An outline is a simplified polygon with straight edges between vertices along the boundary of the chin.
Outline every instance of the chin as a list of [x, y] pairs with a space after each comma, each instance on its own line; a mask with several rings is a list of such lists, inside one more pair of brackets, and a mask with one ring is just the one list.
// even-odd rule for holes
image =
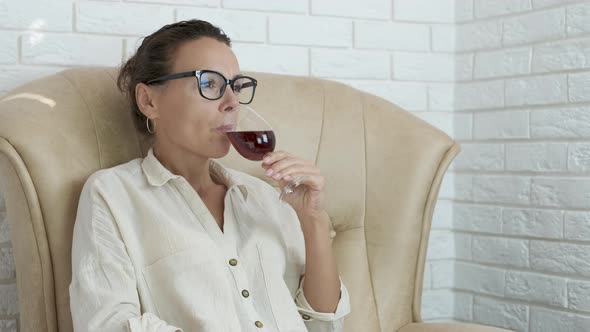
[[227, 154], [228, 156], [229, 151], [229, 149], [227, 152], [221, 153], [216, 153], [209, 157], [212, 159], [220, 159], [226, 156]]
[[222, 144], [217, 148], [214, 150], [210, 157], [210, 158], [217, 159], [225, 157], [229, 152], [230, 150], [230, 146], [232, 146], [228, 143], [226, 144]]

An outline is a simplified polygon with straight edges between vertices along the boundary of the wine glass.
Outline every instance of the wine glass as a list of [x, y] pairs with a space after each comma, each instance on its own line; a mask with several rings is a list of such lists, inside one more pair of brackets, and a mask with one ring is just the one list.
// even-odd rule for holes
[[[235, 121], [235, 126], [229, 123], [225, 126], [227, 129], [226, 133], [232, 145], [241, 156], [249, 160], [256, 161], [261, 161], [267, 153], [275, 151], [276, 139], [274, 131], [270, 125], [257, 113], [250, 106], [241, 105], [235, 114], [235, 118], [231, 119], [227, 116], [225, 121]], [[306, 176], [299, 176], [291, 181], [284, 187], [279, 196], [279, 200], [284, 201], [285, 196], [294, 192], [296, 187], [300, 185]]]

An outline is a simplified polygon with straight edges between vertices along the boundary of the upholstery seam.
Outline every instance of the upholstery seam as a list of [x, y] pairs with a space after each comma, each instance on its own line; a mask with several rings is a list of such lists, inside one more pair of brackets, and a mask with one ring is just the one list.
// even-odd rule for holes
[[323, 93], [322, 98], [323, 96], [322, 105], [322, 120], [320, 130], [319, 141], [317, 150], [315, 158], [315, 164], [317, 164], [320, 152], [324, 129], [325, 120], [325, 116], [326, 110], [325, 112], [326, 98], [326, 92], [325, 83], [322, 84]]
[[92, 121], [94, 128], [94, 132], [96, 140], [97, 147], [99, 159], [99, 164], [100, 168], [103, 168], [102, 157], [102, 155], [98, 136], [97, 131], [96, 121], [93, 114], [88, 106], [88, 104], [86, 100], [81, 93], [77, 86], [75, 86], [71, 80], [61, 72], [61, 73], [58, 74], [61, 76], [72, 86], [79, 96], [84, 103]]
[[367, 241], [367, 233], [366, 229], [367, 221], [366, 222], [367, 214], [367, 202], [368, 170], [367, 163], [368, 165], [367, 154], [367, 136], [366, 119], [365, 115], [366, 111], [365, 106], [365, 101], [362, 95], [357, 91], [357, 95], [361, 101], [362, 119], [363, 123], [364, 139], [364, 151], [365, 159], [364, 157], [365, 167], [365, 176], [364, 211], [364, 225], [363, 229], [364, 229], [365, 248], [365, 252], [367, 260], [367, 265], [369, 276], [374, 305], [375, 307], [379, 331], [382, 331], [381, 324], [381, 320], [379, 316], [379, 311], [376, 298], [372, 272], [369, 257]]

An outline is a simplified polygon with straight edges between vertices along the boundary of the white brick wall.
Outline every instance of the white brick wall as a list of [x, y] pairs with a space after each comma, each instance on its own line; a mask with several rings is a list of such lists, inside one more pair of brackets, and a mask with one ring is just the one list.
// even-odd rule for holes
[[455, 161], [454, 165], [454, 169], [461, 170], [504, 170], [504, 146], [500, 144], [471, 144], [467, 143], [462, 146], [462, 152]]
[[580, 277], [590, 277], [590, 245], [585, 245], [574, 243], [559, 243], [537, 240], [531, 241], [531, 268], [536, 271], [557, 273]]
[[507, 144], [505, 157], [506, 161], [506, 170], [513, 171], [567, 171], [567, 143], [515, 143], [513, 144]]
[[321, 0], [313, 0], [311, 3], [311, 13], [315, 15], [337, 16], [359, 18], [382, 19], [391, 19], [391, 1], [387, 0], [367, 0], [362, 2], [358, 1]]
[[472, 296], [463, 302], [455, 298], [454, 318], [503, 327], [523, 332], [590, 331], [590, 181], [588, 177], [590, 164], [590, 1], [545, 0], [473, 0], [473, 19], [464, 20], [451, 27], [433, 28], [433, 34], [442, 40], [434, 49], [454, 51], [457, 57], [474, 56], [473, 77], [460, 82], [429, 85], [429, 105], [431, 110], [449, 111], [472, 116], [472, 138], [459, 138], [463, 146], [462, 154], [454, 162], [441, 194], [448, 196], [452, 203], [453, 231], [458, 235], [471, 236], [471, 246], [467, 248], [455, 244], [455, 250], [471, 250], [467, 253], [456, 252], [454, 289], [456, 294]]
[[97, 65], [112, 66], [117, 65], [121, 62], [122, 50], [122, 40], [118, 38], [92, 35], [39, 33], [24, 33], [21, 37], [21, 63], [28, 65], [55, 65], [64, 66], [87, 65]]
[[455, 288], [461, 290], [499, 296], [504, 295], [505, 277], [506, 272], [502, 269], [495, 268], [461, 262], [456, 264], [455, 269]]
[[511, 271], [506, 274], [506, 281], [505, 296], [513, 299], [537, 302], [547, 305], [561, 307], [567, 307], [567, 283], [566, 279], [559, 277], [533, 273]]
[[[274, 44], [290, 44], [341, 47], [350, 47], [352, 43], [352, 25], [350, 20], [337, 18], [326, 18], [322, 17], [316, 18], [293, 15], [274, 15], [269, 18], [269, 41]], [[297, 30], [292, 28], [297, 26]]]
[[481, 233], [488, 233], [497, 234], [501, 233], [502, 210], [499, 208], [491, 206], [487, 206], [468, 204], [464, 204], [456, 203], [452, 212], [454, 224], [453, 225], [456, 230], [467, 231], [471, 231]]
[[529, 257], [529, 245], [528, 240], [483, 236], [473, 236], [472, 252], [473, 260], [479, 263], [485, 263], [503, 265], [518, 267], [528, 267]]
[[384, 49], [414, 51], [429, 51], [430, 47], [430, 30], [427, 24], [417, 24], [381, 22], [366, 22], [360, 21], [355, 23], [355, 48]]
[[576, 6], [571, 6], [567, 8], [567, 31], [568, 35], [582, 34], [590, 32], [590, 21], [587, 19], [590, 14], [590, 4], [581, 4]]
[[425, 303], [422, 307], [423, 314], [429, 317], [436, 319], [443, 319], [447, 317], [453, 316], [454, 308], [454, 293], [450, 290], [430, 290], [432, 291], [425, 292], [423, 296], [423, 300]]
[[481, 174], [473, 177], [473, 201], [481, 203], [488, 203], [521, 204], [528, 204], [530, 200], [531, 184], [531, 178], [526, 176], [514, 176], [516, 175], [507, 176], [489, 175]]
[[568, 76], [569, 79], [568, 85], [569, 89], [569, 100], [572, 102], [586, 102], [590, 101], [590, 72], [571, 74]]
[[493, 325], [512, 330], [519, 331], [525, 331], [527, 327], [529, 318], [529, 309], [526, 305], [513, 303], [509, 303], [488, 298], [477, 296], [474, 298], [473, 311], [473, 320], [476, 322], [488, 325]]
[[574, 240], [579, 240], [583, 241], [590, 238], [590, 213], [586, 212], [571, 211], [565, 214], [564, 223], [564, 235], [565, 239]]
[[[188, 18], [204, 18], [222, 27], [234, 41], [234, 49], [243, 70], [311, 76], [337, 80], [389, 100], [448, 133], [463, 144], [463, 151], [444, 180], [434, 218], [424, 282], [423, 316], [427, 319], [455, 319], [505, 327], [520, 331], [590, 331], [590, 193], [590, 94], [590, 1], [574, 0], [301, 0], [283, 1], [261, 0], [149, 0], [123, 1], [79, 0], [6, 0], [0, 11], [0, 95], [23, 83], [71, 66], [116, 65], [133, 53], [141, 37], [167, 23]], [[4, 205], [0, 201], [0, 332], [17, 330], [18, 313], [13, 262]]]
[[587, 331], [590, 326], [590, 316], [574, 314], [562, 311], [551, 310], [535, 307], [530, 307], [530, 331], [535, 332], [571, 331]]
[[309, 72], [309, 53], [307, 48], [292, 46], [279, 46], [259, 44], [241, 44], [235, 43], [233, 46], [234, 51], [240, 62], [241, 69], [245, 71], [254, 71], [252, 70], [283, 74], [300, 75], [307, 75]]
[[504, 106], [505, 95], [504, 91], [505, 81], [483, 81], [481, 82], [471, 82], [459, 83], [455, 85], [455, 93], [453, 97], [454, 107], [455, 110], [461, 110], [484, 109], [495, 108]]
[[529, 137], [529, 112], [524, 111], [520, 111], [504, 110], [506, 111], [492, 112], [478, 112], [473, 115], [473, 135], [474, 139], [482, 140], [501, 139], [521, 139]]
[[15, 284], [0, 284], [0, 315], [5, 316], [16, 316], [18, 313], [18, 308], [17, 289]]
[[495, 21], [487, 21], [489, 22], [477, 23], [468, 23], [459, 25], [455, 27], [454, 26], [455, 40], [453, 51], [464, 51], [489, 48], [495, 48], [501, 46], [502, 36], [502, 27], [501, 22]]
[[503, 26], [503, 41], [504, 45], [524, 44], [549, 39], [557, 39], [565, 37], [565, 7], [549, 10], [529, 13], [506, 19]]
[[470, 18], [472, 15], [471, 1], [440, 0], [436, 1], [426, 0], [397, 0], [392, 2], [394, 3], [394, 16], [396, 20], [427, 22], [433, 22], [452, 23], [458, 20], [462, 20]]
[[573, 171], [582, 172], [590, 170], [590, 144], [586, 143], [573, 143], [569, 145], [568, 156], [568, 170]]
[[565, 106], [548, 109], [542, 109], [536, 110], [530, 113], [530, 128], [531, 138], [538, 139], [582, 139], [590, 136], [590, 107], [586, 105], [582, 106], [571, 107]]
[[475, 0], [475, 18], [483, 18], [508, 14], [516, 13], [526, 11], [531, 9], [531, 4], [529, 0]]
[[[265, 0], [223, 0], [223, 7], [230, 9], [239, 9], [256, 10], [274, 12], [307, 13], [309, 9], [308, 6], [308, 1], [304, 0], [283, 1]], [[220, 0], [209, 0], [211, 7], [220, 7]], [[169, 0], [173, 3], [176, 0]], [[160, 0], [153, 0], [158, 1]]]
[[443, 81], [453, 81], [454, 79], [463, 80], [471, 78], [472, 69], [472, 56], [455, 56], [451, 54], [435, 53], [421, 53], [395, 52], [393, 55], [394, 79], [399, 80]]
[[[563, 228], [563, 212], [552, 210], [539, 210], [531, 209], [509, 208], [503, 208], [501, 227], [503, 234], [514, 236], [523, 236], [552, 239], [561, 239], [564, 233]], [[572, 224], [571, 228], [577, 227]]]
[[566, 75], [560, 74], [558, 75], [535, 76], [531, 77], [510, 79], [506, 80], [505, 92], [506, 96], [506, 106], [512, 106], [537, 105], [544, 104], [558, 104], [567, 102], [567, 79]]
[[241, 42], [265, 42], [267, 37], [267, 14], [246, 11], [232, 10], [227, 10], [219, 8], [214, 9], [202, 8], [178, 8], [176, 11], [176, 20], [185, 20], [197, 17], [207, 17], [208, 21], [218, 26], [222, 27], [225, 33], [231, 36], [232, 41]]
[[514, 48], [502, 49], [493, 51], [481, 52], [476, 53], [475, 58], [474, 78], [480, 79], [527, 74], [529, 72], [531, 49], [527, 47], [522, 48]]
[[2, 7], [0, 7], [0, 27], [5, 28], [24, 30], [57, 31], [72, 31], [72, 3], [68, 1], [39, 0], [34, 2], [30, 1], [4, 1]]
[[[154, 28], [154, 26], [161, 26], [173, 22], [174, 14], [174, 9], [170, 7], [156, 5], [130, 4], [102, 2], [81, 2], [75, 4], [76, 10], [76, 31], [83, 32], [106, 34], [141, 35], [149, 34]], [[129, 20], [128, 17], [133, 17], [133, 20]]]
[[569, 300], [569, 308], [576, 310], [590, 313], [590, 282], [586, 281], [570, 281], [567, 288]]
[[547, 43], [541, 44], [534, 47], [534, 56], [532, 66], [532, 72], [544, 72], [557, 71], [567, 69], [577, 69], [590, 68], [590, 39], [574, 39], [564, 41]]

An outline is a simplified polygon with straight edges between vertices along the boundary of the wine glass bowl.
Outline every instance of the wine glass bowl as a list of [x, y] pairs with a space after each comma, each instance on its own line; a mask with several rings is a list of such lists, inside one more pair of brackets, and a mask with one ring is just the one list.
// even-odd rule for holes
[[276, 143], [274, 131], [270, 125], [257, 113], [249, 106], [240, 105], [233, 117], [227, 116], [227, 122], [235, 122], [235, 125], [227, 124], [221, 127], [226, 128], [225, 133], [228, 137], [232, 145], [241, 156], [249, 160], [256, 161], [260, 161], [268, 153], [274, 151]]
[[231, 143], [239, 154], [248, 160], [259, 161], [268, 153], [274, 151], [275, 145], [275, 136], [273, 130], [267, 130], [263, 131], [230, 131], [226, 133]]
[[[276, 144], [276, 137], [273, 129], [261, 116], [250, 107], [241, 104], [235, 115], [235, 120], [228, 117], [228, 121], [235, 122], [235, 125], [229, 124], [222, 126], [222, 128], [228, 128], [225, 132], [232, 145], [241, 156], [249, 160], [256, 161], [261, 161], [267, 153], [274, 151]], [[294, 192], [296, 187], [300, 185], [304, 178], [300, 176], [289, 182], [283, 189], [279, 197], [280, 201], [284, 201], [284, 197]]]

